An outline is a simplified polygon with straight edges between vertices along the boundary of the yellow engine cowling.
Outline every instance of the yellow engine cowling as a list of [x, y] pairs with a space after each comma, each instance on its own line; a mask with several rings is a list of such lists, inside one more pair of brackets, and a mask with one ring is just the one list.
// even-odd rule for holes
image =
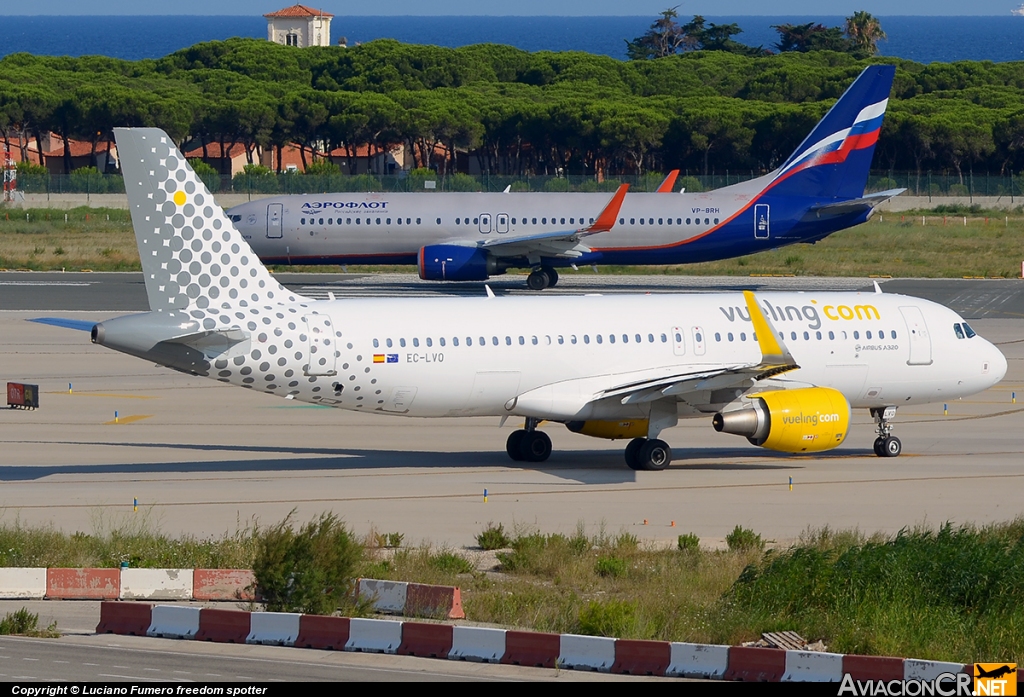
[[843, 394], [831, 388], [818, 387], [771, 391], [750, 395], [751, 407], [717, 414], [712, 421], [717, 431], [745, 436], [752, 444], [777, 451], [797, 453], [823, 451], [837, 447], [846, 439], [851, 419], [851, 408]]
[[599, 420], [577, 421], [566, 422], [566, 426], [570, 431], [593, 437], [613, 440], [639, 438], [647, 437], [649, 424], [648, 420], [616, 421]]

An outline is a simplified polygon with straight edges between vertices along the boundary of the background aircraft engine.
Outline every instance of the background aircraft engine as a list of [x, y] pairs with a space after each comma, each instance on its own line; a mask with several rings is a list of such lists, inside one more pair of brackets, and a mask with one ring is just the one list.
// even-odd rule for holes
[[429, 245], [421, 248], [418, 257], [419, 278], [425, 280], [467, 281], [488, 279], [491, 274], [498, 272], [496, 264], [482, 248], [454, 245]]
[[829, 388], [819, 387], [767, 392], [751, 395], [751, 407], [716, 414], [713, 418], [713, 425], [716, 431], [744, 436], [753, 444], [764, 448], [791, 453], [822, 451], [836, 447], [844, 441], [849, 428], [852, 413], [849, 404], [840, 391]]
[[647, 419], [641, 420], [629, 420], [613, 421], [601, 420], [571, 421], [566, 423], [567, 428], [572, 432], [593, 437], [613, 440], [629, 438], [645, 438], [648, 433], [649, 423]]

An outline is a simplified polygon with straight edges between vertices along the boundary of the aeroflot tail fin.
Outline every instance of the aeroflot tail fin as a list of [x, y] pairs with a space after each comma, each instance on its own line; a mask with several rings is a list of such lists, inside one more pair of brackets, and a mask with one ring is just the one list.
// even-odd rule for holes
[[769, 187], [772, 193], [835, 198], [858, 198], [862, 196], [895, 74], [895, 65], [873, 65], [866, 68], [781, 167]]
[[228, 308], [297, 302], [303, 299], [281, 286], [262, 264], [166, 133], [156, 128], [114, 129], [150, 307], [154, 311], [190, 308]]

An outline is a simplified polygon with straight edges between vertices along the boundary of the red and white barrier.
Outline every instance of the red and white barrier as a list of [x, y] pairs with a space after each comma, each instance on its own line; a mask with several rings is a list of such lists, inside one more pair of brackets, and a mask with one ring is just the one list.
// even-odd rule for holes
[[615, 644], [615, 660], [610, 672], [619, 674], [664, 676], [671, 662], [670, 643], [661, 641], [631, 640], [616, 639]]
[[247, 644], [259, 644], [293, 646], [300, 632], [300, 619], [302, 615], [297, 613], [250, 612], [250, 631], [246, 639]]
[[201, 608], [199, 628], [195, 638], [201, 641], [210, 641], [222, 643], [232, 643], [245, 644], [251, 630], [250, 613], [237, 611], [208, 608]]
[[344, 650], [350, 635], [350, 618], [307, 615], [301, 615], [299, 633], [294, 646], [301, 648], [312, 648], [332, 650]]
[[914, 659], [906, 659], [904, 662], [904, 680], [935, 680], [941, 675], [947, 673], [956, 674], [965, 672], [965, 664], [935, 661], [931, 661]]
[[200, 608], [196, 607], [165, 605], [157, 605], [152, 608], [151, 624], [147, 631], [147, 636], [156, 637], [186, 639], [193, 639], [199, 631], [200, 621]]
[[707, 645], [677, 642], [671, 642], [670, 647], [670, 664], [665, 674], [671, 676], [713, 679], [723, 679], [728, 668], [730, 647], [721, 645]]
[[198, 601], [230, 601], [234, 600], [245, 601], [254, 600], [255, 577], [251, 571], [247, 570], [225, 569], [195, 569], [193, 573], [193, 582], [192, 599]]
[[100, 622], [97, 626], [96, 633], [101, 634], [109, 633], [123, 635], [146, 636], [148, 631], [152, 624], [152, 607], [148, 604], [136, 603], [102, 602]]
[[580, 670], [588, 670], [602, 672], [609, 672], [616, 659], [616, 640], [612, 638], [569, 634], [562, 634], [560, 638], [560, 651], [558, 661], [558, 666]]
[[508, 630], [506, 634], [506, 651], [500, 663], [528, 666], [555, 668], [559, 658], [561, 649], [560, 635], [549, 633], [532, 632]]
[[453, 645], [453, 629], [451, 625], [408, 622], [403, 622], [401, 631], [402, 641], [396, 652], [401, 655], [408, 655], [432, 658], [448, 658]]
[[120, 579], [120, 598], [124, 600], [191, 600], [193, 591], [193, 569], [142, 569], [126, 568], [121, 570]]
[[[66, 600], [114, 600], [120, 598], [120, 569], [70, 568], [48, 568], [46, 572], [46, 598]], [[5, 593], [6, 587], [0, 584], [0, 594]]]
[[358, 618], [352, 618], [350, 622], [348, 641], [345, 646], [345, 650], [378, 653], [395, 654], [402, 642], [402, 622], [394, 620], [382, 620]]
[[370, 602], [374, 610], [379, 613], [421, 617], [429, 617], [453, 619], [461, 619], [465, 617], [461, 599], [461, 590], [456, 587], [367, 579], [360, 579], [358, 583], [358, 593], [360, 600]]
[[491, 628], [459, 626], [454, 625], [452, 647], [448, 655], [448, 659], [495, 663], [500, 662], [506, 651], [506, 630]]
[[892, 657], [864, 656], [853, 655], [843, 655], [843, 674], [850, 674], [854, 680], [863, 681], [867, 680], [880, 681], [902, 680], [904, 676], [904, 659]]
[[728, 654], [728, 667], [725, 674], [725, 679], [730, 680], [752, 682], [779, 682], [782, 678], [786, 671], [786, 651], [778, 649], [753, 647], [730, 647]]
[[785, 660], [785, 672], [782, 678], [782, 682], [841, 682], [843, 677], [843, 654], [808, 651], [787, 650]]
[[0, 587], [5, 588], [4, 599], [43, 599], [46, 594], [46, 568], [11, 568], [0, 568]]

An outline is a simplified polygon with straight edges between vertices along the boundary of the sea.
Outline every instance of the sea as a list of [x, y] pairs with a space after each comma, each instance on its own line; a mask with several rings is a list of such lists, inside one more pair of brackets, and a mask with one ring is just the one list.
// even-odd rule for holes
[[[349, 46], [385, 37], [404, 42], [454, 47], [480, 43], [507, 43], [527, 51], [583, 51], [625, 59], [626, 40], [642, 35], [655, 19], [649, 16], [595, 16], [591, 17], [523, 16], [335, 16], [331, 26], [333, 41], [345, 36]], [[99, 55], [130, 60], [159, 58], [195, 43], [238, 37], [266, 38], [266, 20], [259, 16], [0, 16], [0, 56], [18, 52], [59, 56]], [[924, 63], [985, 60], [999, 62], [1024, 60], [1024, 17], [1007, 16], [879, 16], [881, 24], [889, 39], [879, 44], [880, 54]], [[819, 22], [828, 26], [842, 26], [842, 16], [727, 16], [705, 18], [716, 24], [737, 23], [744, 32], [733, 38], [745, 44], [771, 49], [779, 36], [771, 25]]]

